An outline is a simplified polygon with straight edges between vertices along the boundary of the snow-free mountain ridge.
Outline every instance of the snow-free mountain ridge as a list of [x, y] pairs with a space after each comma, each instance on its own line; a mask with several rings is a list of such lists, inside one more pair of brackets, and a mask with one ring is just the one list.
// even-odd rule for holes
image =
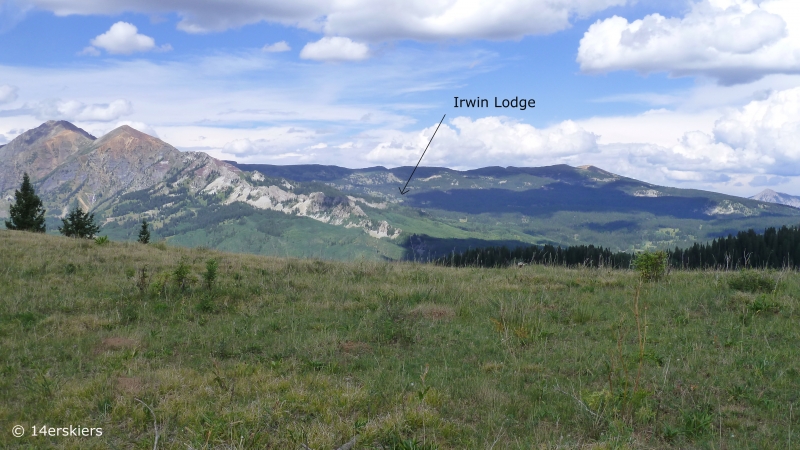
[[750, 199], [790, 206], [796, 208], [800, 208], [800, 197], [774, 191], [770, 189], [766, 189], [751, 197]]
[[[341, 226], [361, 228], [370, 235], [395, 238], [399, 232], [386, 224], [371, 222], [358, 205], [358, 199], [343, 198], [329, 199], [321, 192], [302, 194], [291, 193], [292, 186], [285, 182], [275, 186], [257, 186], [259, 177], [246, 176], [236, 167], [201, 152], [182, 152], [165, 142], [126, 125], [120, 126], [98, 139], [69, 123], [62, 121], [51, 121], [24, 133], [0, 150], [0, 159], [16, 169], [3, 179], [5, 197], [18, 186], [23, 171], [28, 171], [48, 209], [61, 217], [75, 203], [85, 210], [102, 211], [106, 223], [131, 219], [113, 214], [113, 208], [125, 194], [145, 190], [168, 195], [183, 191], [193, 194], [219, 197], [222, 204], [242, 202], [259, 209], [274, 210]], [[155, 219], [158, 210], [139, 211], [139, 216]]]
[[49, 229], [54, 230], [67, 210], [76, 205], [93, 212], [102, 224], [101, 233], [115, 239], [134, 239], [142, 218], [152, 222], [154, 237], [175, 244], [268, 254], [333, 258], [425, 258], [469, 247], [500, 244], [511, 246], [540, 243], [603, 245], [619, 251], [687, 245], [744, 229], [797, 224], [800, 210], [782, 205], [709, 192], [659, 186], [621, 176], [593, 166], [489, 167], [465, 171], [419, 166], [404, 197], [397, 189], [408, 177], [413, 167], [348, 169], [336, 166], [309, 165], [279, 166], [220, 161], [202, 152], [181, 152], [170, 144], [124, 125], [98, 139], [68, 122], [51, 120], [0, 147], [0, 216], [5, 215], [24, 172], [28, 172], [48, 211]]

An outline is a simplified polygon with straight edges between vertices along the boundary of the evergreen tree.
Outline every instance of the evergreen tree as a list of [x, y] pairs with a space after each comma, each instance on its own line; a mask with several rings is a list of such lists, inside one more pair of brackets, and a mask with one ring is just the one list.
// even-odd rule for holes
[[76, 206], [72, 211], [70, 211], [66, 218], [62, 220], [63, 226], [59, 228], [59, 232], [65, 236], [92, 239], [99, 231], [99, 226], [94, 221], [94, 214], [84, 213], [81, 208]]
[[138, 236], [138, 242], [144, 244], [148, 244], [150, 240], [150, 232], [148, 228], [148, 224], [146, 220], [143, 219], [142, 222], [140, 230]]
[[11, 230], [16, 230], [38, 232], [44, 233], [46, 229], [44, 214], [45, 214], [41, 199], [36, 195], [29, 178], [28, 174], [24, 172], [23, 181], [20, 190], [15, 191], [15, 203], [9, 207], [10, 221], [5, 221], [6, 227]]

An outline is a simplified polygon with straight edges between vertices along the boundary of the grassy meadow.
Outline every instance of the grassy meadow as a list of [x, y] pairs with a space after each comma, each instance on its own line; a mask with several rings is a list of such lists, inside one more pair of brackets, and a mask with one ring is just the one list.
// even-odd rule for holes
[[[637, 272], [538, 266], [502, 269], [457, 269], [407, 263], [326, 261], [276, 258], [147, 244], [91, 241], [0, 230], [0, 448], [161, 449], [336, 449], [355, 438], [355, 449], [655, 449], [662, 448], [755, 449], [800, 447], [800, 278], [796, 272], [673, 272], [658, 282], [640, 282]], [[33, 425], [102, 427], [102, 437], [31, 437]], [[25, 437], [12, 437], [13, 425], [26, 426]], [[211, 281], [208, 260], [217, 262], [216, 278]]]

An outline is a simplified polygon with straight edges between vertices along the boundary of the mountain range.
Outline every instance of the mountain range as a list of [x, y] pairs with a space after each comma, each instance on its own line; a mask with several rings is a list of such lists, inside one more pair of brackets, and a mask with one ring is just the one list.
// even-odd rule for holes
[[594, 244], [627, 251], [688, 245], [745, 229], [798, 224], [800, 209], [782, 204], [789, 196], [760, 194], [750, 199], [697, 190], [664, 187], [610, 173], [594, 166], [490, 167], [465, 171], [419, 166], [410, 184], [411, 192], [402, 196], [398, 190], [412, 172], [413, 167], [348, 169], [336, 166], [308, 165], [281, 166], [221, 161], [201, 152], [183, 152], [157, 138], [123, 125], [98, 139], [67, 121], [49, 121], [0, 147], [0, 217], [8, 215], [8, 207], [26, 171], [48, 210], [48, 230], [54, 230], [68, 210], [76, 205], [92, 212], [102, 225], [101, 233], [113, 239], [134, 239], [142, 218], [152, 223], [155, 237], [177, 245], [198, 246], [271, 255], [351, 259], [424, 259], [475, 246], [542, 244]]

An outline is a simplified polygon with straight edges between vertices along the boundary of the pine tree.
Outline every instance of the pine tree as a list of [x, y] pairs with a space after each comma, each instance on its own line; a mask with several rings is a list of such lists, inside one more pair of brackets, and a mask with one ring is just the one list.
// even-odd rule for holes
[[15, 191], [15, 203], [9, 208], [10, 221], [5, 221], [6, 227], [11, 230], [16, 230], [38, 232], [44, 233], [46, 229], [44, 214], [46, 210], [43, 207], [41, 199], [36, 195], [29, 178], [28, 174], [24, 172], [23, 181], [20, 190]]
[[150, 240], [150, 232], [148, 228], [148, 223], [143, 218], [140, 230], [138, 236], [138, 242], [144, 244], [148, 244]]
[[63, 226], [59, 227], [59, 231], [63, 236], [92, 239], [99, 231], [100, 227], [94, 223], [94, 214], [84, 213], [80, 207], [76, 207], [71, 211], [70, 211], [66, 218], [62, 220]]

